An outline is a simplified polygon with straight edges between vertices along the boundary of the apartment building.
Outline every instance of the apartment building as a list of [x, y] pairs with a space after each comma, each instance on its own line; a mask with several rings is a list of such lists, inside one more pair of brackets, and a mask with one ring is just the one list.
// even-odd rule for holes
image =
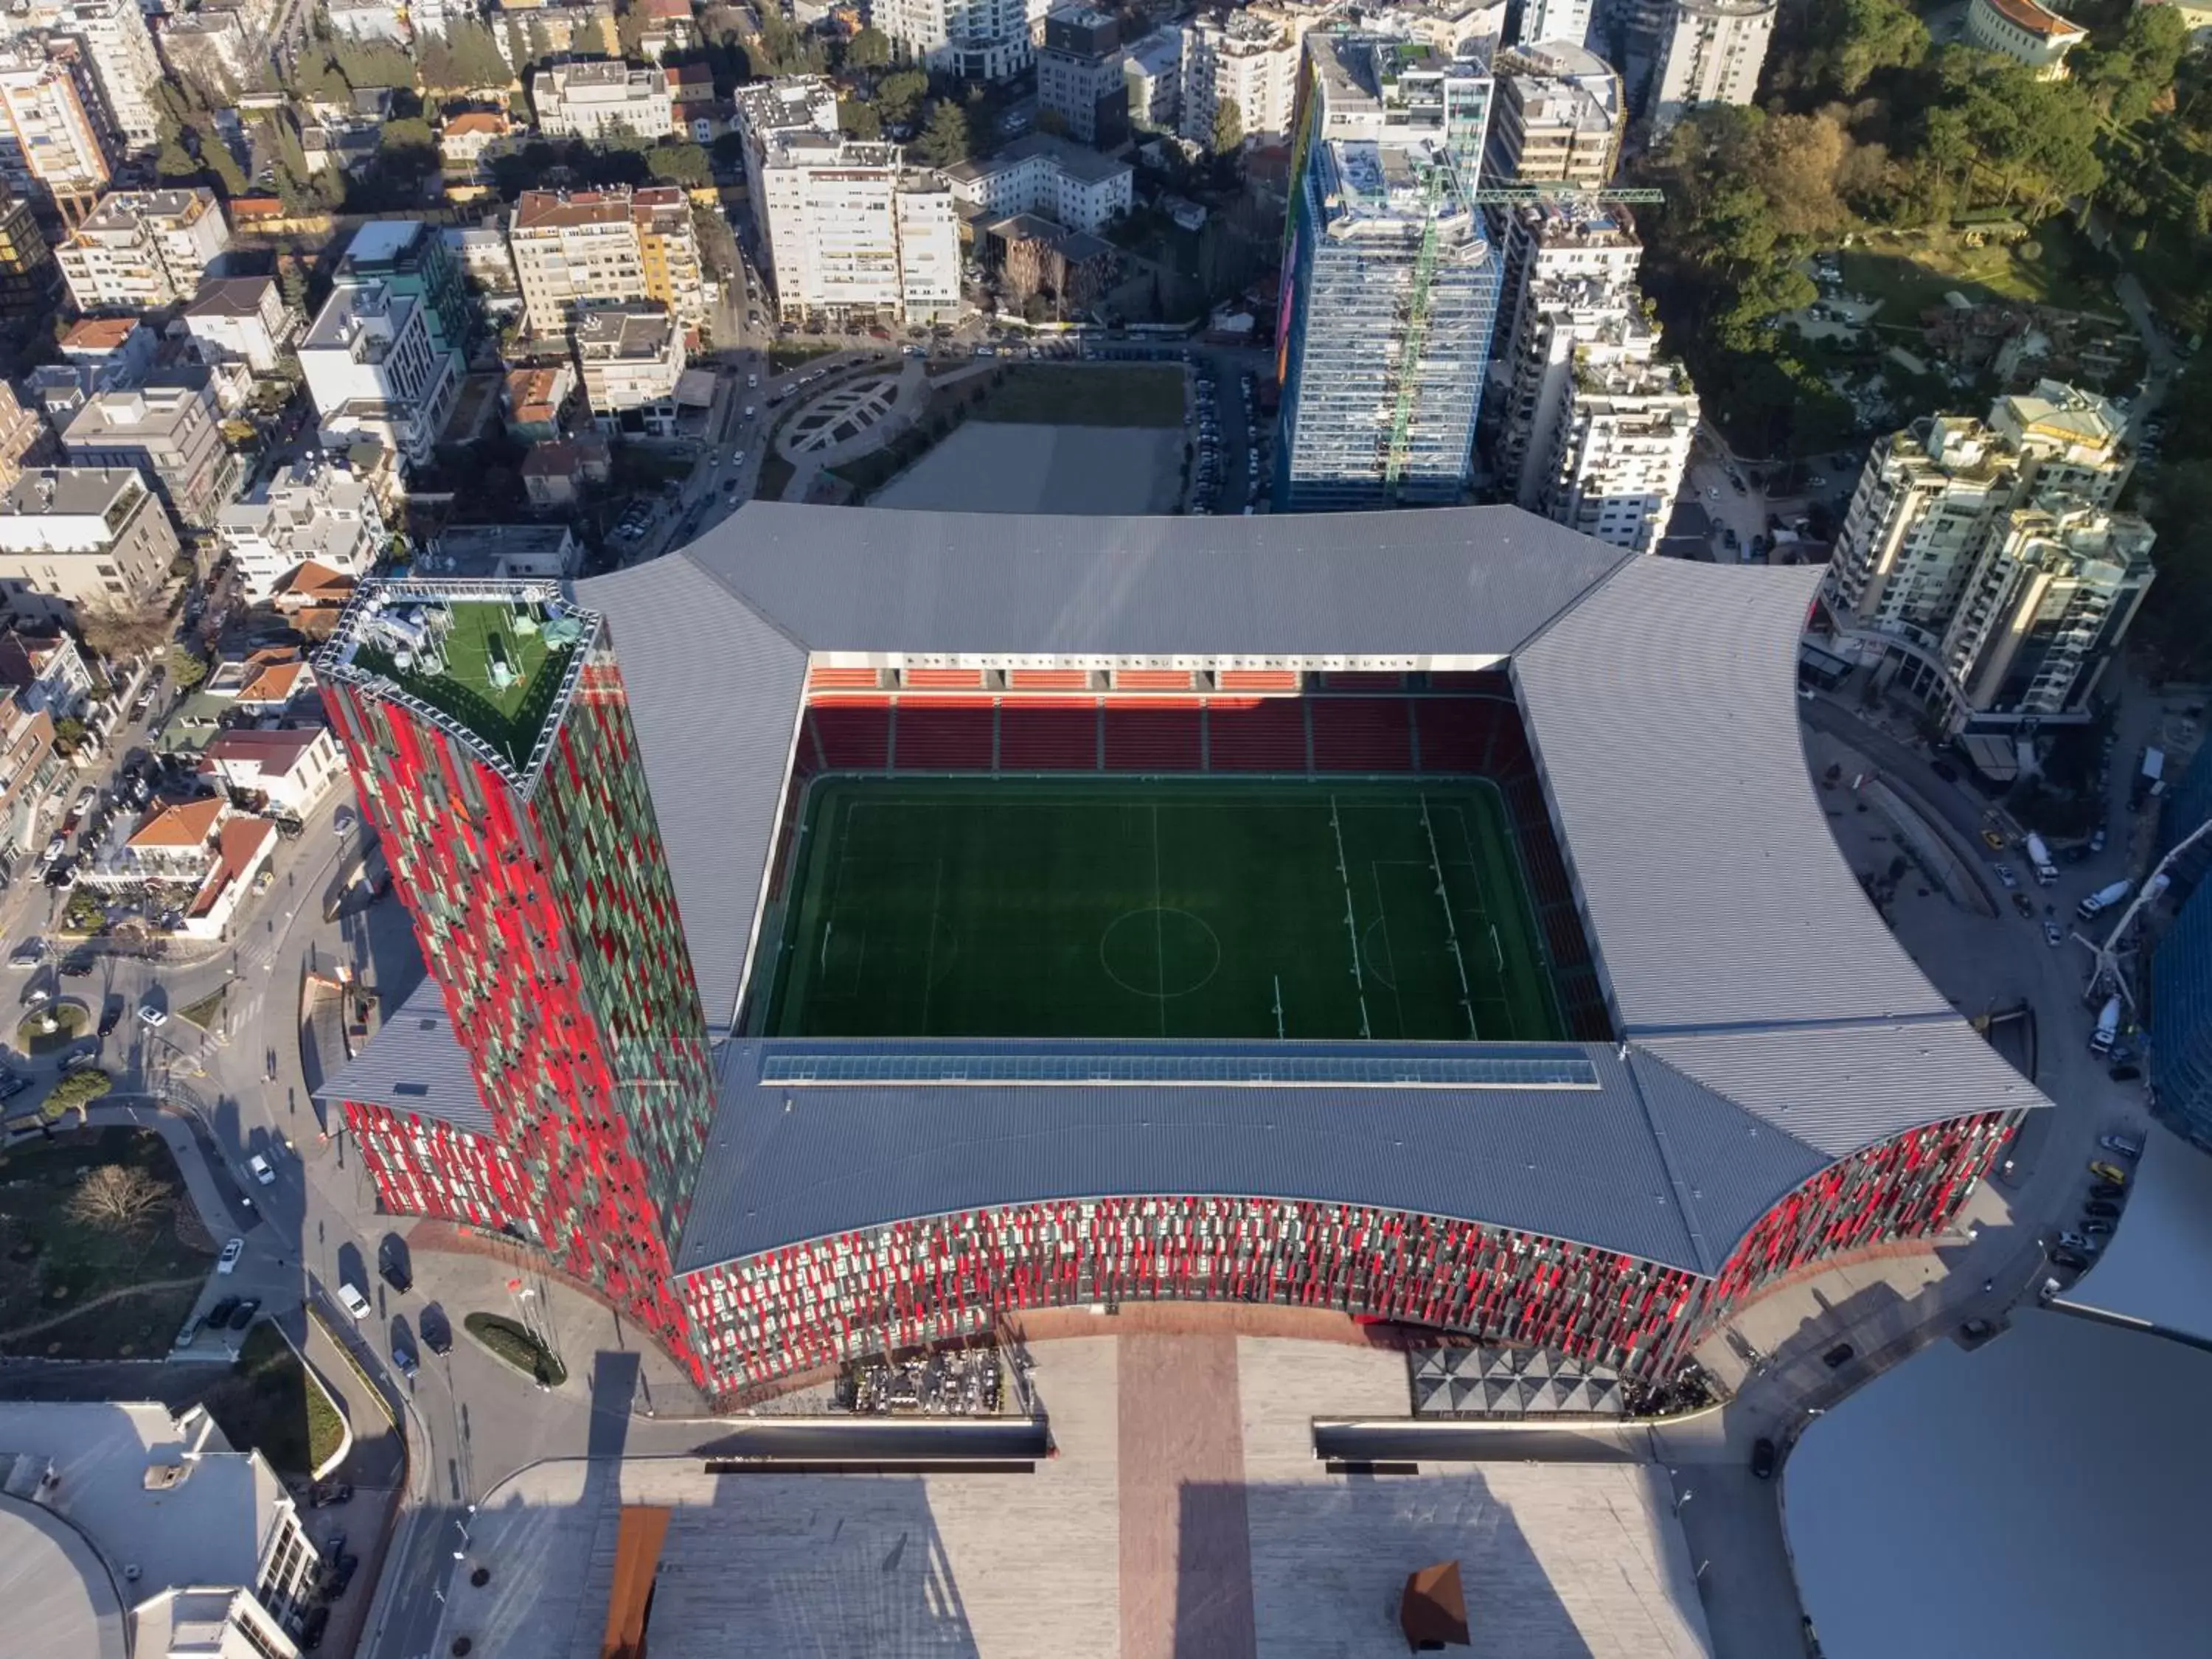
[[531, 77], [531, 94], [540, 131], [546, 135], [602, 142], [618, 133], [654, 139], [675, 133], [673, 102], [665, 71], [656, 65], [638, 68], [618, 60], [570, 62], [540, 70]]
[[91, 702], [96, 684], [74, 636], [59, 631], [46, 635], [27, 635], [11, 629], [0, 635], [0, 684], [15, 692], [18, 708], [33, 712], [45, 712], [56, 720], [81, 715]]
[[1176, 132], [1180, 124], [1182, 40], [1180, 30], [1171, 26], [1157, 30], [1130, 46], [1121, 57], [1126, 107], [1132, 129], [1139, 133]]
[[2154, 575], [2150, 553], [2155, 533], [2141, 518], [2084, 504], [2057, 508], [2019, 507], [1999, 516], [1980, 549], [1941, 647], [1942, 676], [1921, 672], [1930, 699], [1939, 696], [1947, 728], [2063, 718], [2081, 712], [2142, 605]]
[[[58, 790], [68, 774], [66, 761], [54, 750], [55, 721], [50, 711], [29, 706], [16, 688], [0, 686], [0, 849], [11, 853], [35, 850], [46, 838], [41, 808]], [[23, 1563], [18, 1542], [7, 1558], [21, 1577]], [[21, 1600], [11, 1597], [10, 1619], [20, 1619], [22, 1610]]]
[[755, 207], [768, 241], [769, 272], [781, 315], [790, 321], [817, 317], [843, 324], [922, 322], [957, 314], [961, 308], [958, 222], [952, 190], [942, 175], [907, 167], [898, 145], [849, 140], [804, 125], [769, 127], [758, 167], [761, 186]]
[[1619, 204], [1561, 202], [1519, 205], [1506, 222], [1504, 284], [1488, 404], [1489, 452], [1492, 471], [1518, 505], [1534, 510], [1552, 484], [1577, 349], [1644, 311], [1644, 301], [1636, 280], [1643, 249], [1629, 212]]
[[340, 446], [362, 437], [380, 442], [409, 467], [427, 462], [453, 409], [459, 382], [453, 355], [434, 344], [426, 300], [395, 293], [386, 282], [373, 281], [334, 290], [300, 343], [298, 356], [325, 445]]
[[160, 112], [155, 95], [166, 73], [138, 0], [72, 0], [52, 13], [49, 27], [58, 34], [81, 41], [116, 141], [118, 160], [151, 159], [160, 149]]
[[1597, 55], [1577, 46], [1549, 42], [1502, 51], [1493, 61], [1498, 90], [1486, 169], [1491, 180], [1500, 185], [1560, 183], [1595, 189], [1610, 182], [1617, 167], [1626, 123], [1624, 93], [1620, 76]]
[[58, 453], [58, 443], [52, 429], [39, 411], [25, 404], [13, 385], [0, 380], [0, 489], [9, 487], [27, 470], [50, 462]]
[[1274, 491], [1277, 510], [1302, 511], [1452, 503], [1462, 498], [1499, 295], [1502, 262], [1470, 195], [1483, 145], [1491, 87], [1484, 66], [1392, 38], [1312, 36], [1312, 137], [1294, 187], [1284, 380]]
[[1132, 206], [1133, 173], [1129, 166], [1057, 137], [1033, 133], [986, 157], [954, 165], [944, 173], [955, 200], [994, 219], [1024, 213], [1042, 216], [1066, 228], [1095, 234]]
[[230, 247], [230, 228], [222, 206], [210, 189], [198, 187], [110, 192], [57, 250], [56, 257], [78, 312], [119, 311], [137, 313], [161, 308], [197, 293], [207, 268]]
[[0, 175], [11, 191], [49, 210], [66, 225], [73, 224], [92, 210], [112, 178], [110, 133], [87, 56], [80, 43], [57, 38], [42, 46], [27, 37], [0, 46]]
[[372, 574], [390, 542], [385, 520], [372, 488], [347, 470], [305, 456], [256, 489], [247, 500], [224, 507], [215, 526], [221, 544], [232, 558], [249, 600], [258, 605], [272, 598], [301, 566], [311, 562], [342, 576], [357, 578]]
[[468, 353], [477, 331], [477, 314], [460, 262], [438, 227], [416, 218], [370, 220], [356, 233], [337, 267], [335, 279], [341, 288], [378, 283], [392, 295], [416, 300], [425, 307], [423, 321], [434, 349], [452, 357], [456, 376], [465, 372]]
[[1692, 109], [1711, 104], [1748, 105], [1753, 101], [1776, 20], [1777, 0], [1674, 0], [1659, 50], [1648, 111], [1655, 134], [1668, 131]]
[[404, 48], [412, 39], [406, 9], [394, 0], [325, 0], [325, 9], [331, 31], [338, 36], [366, 42], [380, 42]]
[[764, 200], [766, 189], [764, 172], [772, 151], [784, 137], [836, 137], [839, 131], [836, 88], [829, 80], [819, 76], [793, 75], [737, 87], [732, 106], [732, 126], [741, 139], [749, 199], [757, 205]]
[[1030, 67], [1034, 41], [1050, 0], [878, 0], [870, 13], [872, 23], [926, 70], [964, 79], [995, 81], [1011, 77]]
[[274, 374], [282, 355], [301, 331], [305, 319], [285, 303], [280, 287], [272, 276], [218, 277], [204, 281], [181, 315], [180, 325], [203, 361], [213, 363], [243, 362], [256, 374]]
[[1536, 43], [1582, 46], [1587, 43], [1595, 8], [1594, 0], [1527, 0], [1519, 35], [1520, 42], [1533, 45]]
[[2065, 60], [2069, 53], [2088, 39], [2086, 28], [2031, 0], [1971, 0], [1966, 15], [1965, 34], [1967, 44], [1987, 52], [2005, 56], [2033, 70], [2039, 80], [2062, 79], [2068, 74]]
[[1600, 541], [1640, 553], [1654, 551], [1682, 482], [1699, 415], [1698, 403], [1685, 370], [1661, 357], [1659, 329], [1638, 314], [1608, 320], [1576, 344], [1562, 398], [1540, 508], [1554, 520]]
[[176, 531], [145, 479], [136, 469], [62, 467], [26, 472], [0, 496], [0, 602], [15, 623], [74, 624], [81, 612], [135, 608], [159, 598], [180, 547]]
[[1254, 8], [1204, 14], [1180, 26], [1182, 40], [1179, 134], [1193, 143], [1212, 144], [1217, 112], [1223, 101], [1234, 102], [1246, 144], [1285, 143], [1291, 130], [1297, 100], [1302, 28], [1291, 17], [1267, 8]]
[[689, 200], [678, 188], [661, 187], [636, 191], [614, 187], [592, 192], [525, 191], [508, 220], [508, 246], [526, 320], [532, 333], [550, 337], [563, 335], [580, 316], [594, 309], [646, 301], [658, 301], [685, 327], [697, 327], [706, 320], [706, 290]]
[[40, 229], [27, 199], [0, 191], [0, 325], [15, 325], [46, 319], [53, 313], [63, 290], [62, 278], [49, 243]]
[[1122, 66], [1119, 20], [1113, 15], [1079, 4], [1057, 8], [1046, 15], [1042, 43], [1036, 54], [1037, 100], [1041, 123], [1048, 112], [1068, 138], [1105, 150], [1125, 143], [1129, 135], [1128, 91]]
[[186, 526], [208, 527], [235, 494], [240, 463], [221, 435], [221, 418], [212, 391], [204, 385], [151, 383], [131, 389], [103, 392], [88, 398], [62, 432], [63, 452], [72, 467], [135, 468], [145, 473], [169, 510]]
[[2148, 575], [2148, 540], [2128, 519], [2110, 513], [2131, 468], [2122, 419], [2105, 398], [2057, 382], [2042, 382], [2033, 392], [1996, 399], [1987, 420], [1939, 416], [1878, 442], [1863, 472], [1832, 556], [1822, 598], [1838, 633], [1854, 641], [1880, 684], [1917, 695], [1955, 731], [2053, 715], [2081, 718], [2084, 701], [2135, 613]]
[[678, 411], [676, 394], [687, 360], [682, 329], [662, 305], [649, 302], [635, 302], [590, 312], [579, 319], [574, 326], [575, 346], [586, 403], [602, 431], [660, 437], [676, 436]]

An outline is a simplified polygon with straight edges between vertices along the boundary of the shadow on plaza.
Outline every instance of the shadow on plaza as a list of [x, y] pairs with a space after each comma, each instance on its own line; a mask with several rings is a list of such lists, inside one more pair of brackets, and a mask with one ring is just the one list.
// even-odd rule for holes
[[[1481, 1473], [1472, 1470], [1440, 1476], [1353, 1474], [1344, 1481], [1273, 1484], [1188, 1483], [1180, 1492], [1172, 1651], [1176, 1659], [1258, 1659], [1257, 1603], [1267, 1606], [1272, 1646], [1295, 1631], [1316, 1651], [1379, 1652], [1401, 1650], [1400, 1603], [1407, 1575], [1443, 1560], [1457, 1560], [1476, 1651], [1547, 1659], [1589, 1659], [1591, 1651], [1507, 1505], [1495, 1498]], [[1692, 1599], [1680, 1609], [1684, 1624], [1695, 1630], [1702, 1618]]]

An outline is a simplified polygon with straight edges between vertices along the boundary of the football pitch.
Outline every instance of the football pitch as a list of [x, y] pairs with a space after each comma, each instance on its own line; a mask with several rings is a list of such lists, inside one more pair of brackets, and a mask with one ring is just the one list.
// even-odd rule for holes
[[1479, 779], [1382, 783], [1196, 780], [1175, 781], [823, 779], [808, 799], [785, 919], [768, 1032], [773, 1036], [1555, 1041], [1565, 1034], [1498, 792]]

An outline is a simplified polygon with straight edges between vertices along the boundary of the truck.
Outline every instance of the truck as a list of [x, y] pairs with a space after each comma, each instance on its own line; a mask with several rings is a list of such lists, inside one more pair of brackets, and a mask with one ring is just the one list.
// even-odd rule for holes
[[2146, 800], [2163, 793], [2164, 753], [2158, 747], [2148, 747], [2144, 750], [2138, 774], [2132, 781], [2130, 793], [2130, 809], [2140, 811]]
[[2122, 999], [2115, 994], [2105, 1004], [2087, 1042], [2091, 1053], [2101, 1056], [2110, 1053], [2116, 1039], [2122, 1007]]
[[2077, 907], [2077, 917], [2083, 921], [2091, 921], [2107, 908], [2122, 902], [2133, 888], [2129, 879], [2121, 879], [2110, 884], [2085, 897]]
[[2058, 872], [2046, 845], [2039, 834], [2031, 831], [2025, 839], [2024, 846], [2039, 884], [2047, 886], [2056, 882]]

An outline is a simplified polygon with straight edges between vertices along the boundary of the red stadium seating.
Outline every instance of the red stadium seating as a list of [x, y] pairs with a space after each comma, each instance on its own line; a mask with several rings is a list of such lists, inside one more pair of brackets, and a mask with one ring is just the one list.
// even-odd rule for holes
[[895, 764], [898, 771], [988, 770], [993, 763], [994, 708], [988, 701], [963, 699], [901, 699], [895, 709]]
[[1175, 702], [1130, 700], [1109, 707], [1104, 730], [1107, 769], [1130, 772], [1194, 771], [1201, 768], [1200, 707], [1195, 699]]
[[1413, 769], [1411, 740], [1411, 716], [1407, 700], [1401, 698], [1321, 698], [1310, 700], [1315, 769], [1323, 772], [1411, 773]]
[[1308, 769], [1304, 704], [1302, 699], [1283, 697], [1246, 700], [1212, 700], [1207, 709], [1208, 749], [1211, 769], [1231, 772], [1304, 773]]
[[1431, 697], [1413, 699], [1409, 704], [1415, 724], [1421, 770], [1432, 774], [1489, 775], [1499, 727], [1516, 720], [1510, 707], [1480, 697]]
[[872, 667], [842, 667], [825, 665], [813, 665], [809, 668], [807, 684], [811, 691], [841, 689], [866, 690], [878, 689], [881, 683], [881, 671]]
[[1302, 677], [1297, 670], [1280, 670], [1224, 669], [1217, 674], [1217, 684], [1224, 691], [1294, 691], [1300, 688]]
[[834, 771], [882, 770], [889, 764], [890, 710], [888, 699], [866, 701], [841, 700], [814, 703], [807, 716], [821, 769]]
[[908, 689], [947, 690], [981, 690], [984, 684], [984, 671], [980, 668], [939, 668], [910, 667], [902, 672], [902, 685]]
[[1330, 690], [1392, 691], [1402, 690], [1405, 683], [1405, 674], [1395, 672], [1329, 671], [1321, 676], [1322, 688]]
[[1015, 691], [1054, 690], [1081, 690], [1088, 689], [1091, 684], [1090, 671], [1079, 669], [1018, 669], [1011, 670], [1008, 676], [1009, 689]]
[[1117, 690], [1188, 691], [1193, 688], [1193, 674], [1189, 670], [1161, 670], [1124, 668], [1114, 670], [1113, 683]]
[[1100, 714], [1095, 703], [1075, 704], [1040, 701], [1018, 702], [1011, 700], [1000, 707], [1000, 769], [1004, 771], [1062, 770], [1089, 771], [1097, 770]]

